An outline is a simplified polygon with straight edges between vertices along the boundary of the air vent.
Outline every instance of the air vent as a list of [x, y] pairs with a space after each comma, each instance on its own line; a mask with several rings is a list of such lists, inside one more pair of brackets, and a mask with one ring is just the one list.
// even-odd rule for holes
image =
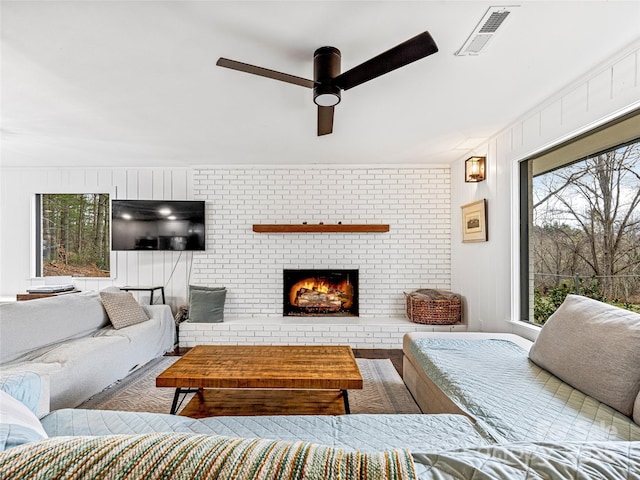
[[489, 7], [489, 8], [459, 51], [455, 55], [460, 56], [475, 55], [479, 55], [486, 46], [491, 38], [493, 37], [498, 29], [504, 22], [516, 6], [511, 6], [507, 7]]

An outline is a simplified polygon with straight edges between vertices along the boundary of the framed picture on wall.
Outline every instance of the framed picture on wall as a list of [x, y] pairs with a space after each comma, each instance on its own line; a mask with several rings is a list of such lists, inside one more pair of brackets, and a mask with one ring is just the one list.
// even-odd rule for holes
[[487, 204], [486, 199], [482, 199], [482, 200], [464, 205], [462, 207], [463, 243], [470, 242], [483, 242], [488, 240], [487, 221]]

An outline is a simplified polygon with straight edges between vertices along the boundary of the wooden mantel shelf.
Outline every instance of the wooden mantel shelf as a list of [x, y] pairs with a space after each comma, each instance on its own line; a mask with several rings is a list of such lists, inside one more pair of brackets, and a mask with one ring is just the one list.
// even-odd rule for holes
[[389, 231], [389, 224], [253, 224], [253, 231], [259, 233], [383, 233]]

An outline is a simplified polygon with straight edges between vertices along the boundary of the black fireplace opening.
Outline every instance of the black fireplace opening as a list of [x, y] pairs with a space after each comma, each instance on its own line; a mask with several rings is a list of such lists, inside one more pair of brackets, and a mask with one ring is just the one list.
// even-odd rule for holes
[[359, 316], [358, 291], [358, 270], [314, 269], [300, 269], [298, 270], [284, 270], [283, 295], [284, 299], [283, 308], [284, 316]]

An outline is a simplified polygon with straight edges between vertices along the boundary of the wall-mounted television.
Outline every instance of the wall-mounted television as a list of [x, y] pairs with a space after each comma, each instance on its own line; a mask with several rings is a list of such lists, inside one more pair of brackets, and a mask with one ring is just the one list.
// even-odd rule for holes
[[112, 200], [112, 250], [119, 251], [165, 250], [172, 251], [182, 251], [205, 250], [205, 201], [127, 200]]

